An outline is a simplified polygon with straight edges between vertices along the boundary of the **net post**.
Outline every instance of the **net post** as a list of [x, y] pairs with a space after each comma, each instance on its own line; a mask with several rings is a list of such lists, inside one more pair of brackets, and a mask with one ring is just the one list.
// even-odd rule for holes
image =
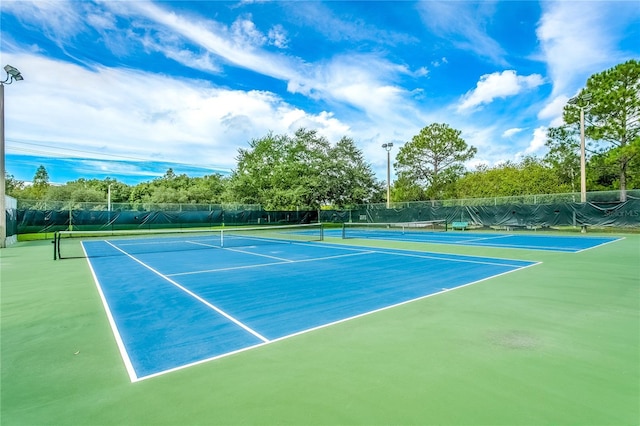
[[54, 233], [54, 238], [52, 242], [53, 246], [53, 260], [57, 260], [58, 256], [57, 255], [57, 250], [58, 234], [56, 230]]
[[343, 222], [342, 227], [342, 239], [346, 239], [346, 222]]
[[320, 223], [320, 241], [324, 241], [324, 224], [322, 223]]
[[224, 229], [221, 229], [220, 232], [220, 247], [223, 248], [224, 246]]

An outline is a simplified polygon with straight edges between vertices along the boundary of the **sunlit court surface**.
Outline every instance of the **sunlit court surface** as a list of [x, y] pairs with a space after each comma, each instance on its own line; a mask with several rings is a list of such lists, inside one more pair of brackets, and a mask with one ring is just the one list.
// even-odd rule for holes
[[[221, 245], [219, 236], [195, 235], [134, 239], [129, 238], [92, 240], [82, 242], [131, 380], [136, 381], [257, 347], [350, 319], [533, 266], [537, 262], [482, 257], [339, 245], [313, 241], [308, 242], [230, 233]], [[313, 233], [300, 229], [295, 235], [307, 235], [311, 241]]]
[[389, 230], [362, 238], [342, 238], [341, 227], [297, 226], [286, 227], [192, 230], [151, 230], [143, 232], [60, 232], [54, 250], [62, 261], [52, 261], [50, 241], [20, 243], [2, 252], [2, 382], [3, 424], [530, 424], [634, 424], [638, 416], [639, 339], [640, 333], [638, 313], [640, 247], [639, 235], [475, 231], [423, 232], [423, 236], [476, 239], [493, 234], [535, 238], [538, 248], [499, 247], [428, 242], [385, 238]]
[[335, 230], [328, 231], [327, 235], [349, 239], [353, 238], [427, 243], [498, 248], [519, 249], [551, 251], [573, 253], [586, 250], [616, 241], [619, 237], [599, 236], [551, 235], [546, 235], [542, 232], [538, 233], [534, 231], [498, 232], [477, 232], [461, 231], [439, 232], [424, 231], [420, 227], [404, 226], [398, 226], [394, 224], [374, 224], [344, 223], [342, 231]]

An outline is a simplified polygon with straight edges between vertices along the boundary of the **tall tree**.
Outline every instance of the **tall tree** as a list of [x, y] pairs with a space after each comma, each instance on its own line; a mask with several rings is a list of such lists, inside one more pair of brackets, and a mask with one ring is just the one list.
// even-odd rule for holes
[[251, 141], [249, 149], [239, 149], [237, 168], [231, 176], [227, 194], [240, 202], [262, 204], [265, 209], [285, 210], [298, 208], [319, 208], [324, 205], [342, 206], [374, 201], [379, 197], [380, 184], [375, 179], [373, 172], [351, 139], [343, 138], [333, 147], [326, 138], [319, 136], [315, 130], [297, 129], [293, 136], [269, 134], [263, 138]]
[[461, 131], [452, 128], [445, 124], [434, 123], [424, 128], [400, 149], [394, 164], [399, 176], [414, 181], [423, 186], [428, 197], [433, 200], [444, 195], [447, 186], [451, 186], [464, 170], [463, 162], [473, 158], [477, 151], [476, 147], [470, 146], [460, 137]]
[[272, 183], [275, 167], [279, 162], [283, 161], [281, 153], [288, 142], [286, 136], [278, 136], [270, 133], [264, 137], [250, 141], [248, 149], [240, 148], [236, 157], [237, 165], [231, 176], [225, 199], [248, 204], [262, 204], [265, 194], [272, 191]]
[[383, 190], [382, 183], [377, 180], [371, 167], [364, 159], [362, 151], [358, 149], [351, 138], [343, 137], [329, 150], [329, 158], [328, 169], [322, 173], [327, 189], [325, 204], [329, 204], [338, 207], [350, 206], [381, 201], [380, 197]]
[[43, 200], [49, 188], [49, 175], [46, 169], [43, 165], [40, 165], [36, 171], [33, 178], [31, 187], [29, 189], [28, 194], [29, 198], [36, 200]]
[[574, 125], [579, 124], [580, 108], [584, 109], [585, 121], [585, 134], [602, 153], [606, 153], [609, 158], [618, 165], [619, 186], [621, 193], [621, 201], [626, 201], [626, 194], [629, 166], [640, 153], [640, 63], [636, 60], [630, 60], [603, 72], [591, 76], [587, 81], [586, 87], [579, 92], [578, 103], [565, 106], [563, 118], [567, 124]]

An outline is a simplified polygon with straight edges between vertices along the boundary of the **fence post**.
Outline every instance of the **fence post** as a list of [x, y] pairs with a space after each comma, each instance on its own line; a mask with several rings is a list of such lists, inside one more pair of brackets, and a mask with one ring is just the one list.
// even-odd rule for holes
[[72, 202], [69, 202], [68, 206], [69, 212], [69, 230], [72, 231], [73, 231], [72, 214]]

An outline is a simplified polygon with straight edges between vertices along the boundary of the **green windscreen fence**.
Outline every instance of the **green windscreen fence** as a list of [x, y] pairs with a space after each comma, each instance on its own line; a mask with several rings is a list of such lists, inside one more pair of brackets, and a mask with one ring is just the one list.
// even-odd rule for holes
[[334, 222], [368, 222], [373, 223], [445, 220], [449, 223], [458, 222], [466, 222], [477, 227], [509, 227], [513, 228], [579, 226], [608, 227], [640, 227], [640, 199], [630, 199], [624, 202], [584, 203], [523, 204], [508, 204], [489, 206], [434, 206], [427, 203], [412, 203], [405, 207], [387, 209], [384, 205], [371, 205], [363, 208], [341, 212], [323, 211], [320, 216], [321, 221]]
[[64, 230], [69, 231], [187, 228], [249, 225], [302, 224], [319, 222], [332, 223], [383, 223], [445, 220], [449, 223], [464, 222], [476, 227], [529, 228], [548, 228], [574, 226], [640, 228], [640, 198], [630, 197], [625, 202], [605, 201], [594, 201], [585, 203], [569, 202], [551, 202], [543, 204], [509, 203], [490, 205], [447, 205], [429, 202], [396, 204], [387, 209], [385, 204], [373, 204], [347, 210], [266, 211], [259, 208], [229, 209], [207, 206], [200, 211], [195, 204], [187, 210], [173, 211], [166, 209], [144, 211], [138, 210], [89, 210], [81, 208], [53, 209], [20, 208], [16, 210], [7, 209], [8, 227], [17, 234], [54, 232]]
[[6, 233], [6, 237], [5, 244], [11, 244], [17, 240], [18, 228], [18, 219], [17, 200], [14, 198], [9, 196], [5, 196], [5, 205]]

